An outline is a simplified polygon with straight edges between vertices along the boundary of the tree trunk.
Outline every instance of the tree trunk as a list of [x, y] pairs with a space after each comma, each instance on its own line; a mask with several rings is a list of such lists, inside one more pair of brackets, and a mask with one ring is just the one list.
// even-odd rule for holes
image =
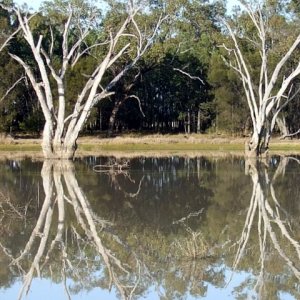
[[250, 116], [248, 116], [244, 124], [243, 133], [243, 134], [245, 137], [249, 135], [251, 124], [252, 126], [251, 121], [251, 120]]
[[191, 116], [190, 111], [188, 108], [187, 117], [187, 134], [190, 134], [191, 132]]
[[101, 108], [98, 107], [98, 111], [99, 125], [99, 130], [102, 131], [102, 112]]
[[74, 156], [77, 146], [76, 142], [79, 135], [74, 133], [74, 134], [67, 139], [66, 137], [53, 138], [54, 134], [52, 124], [46, 123], [44, 128], [42, 144], [42, 150], [45, 158], [48, 159], [72, 159]]
[[289, 134], [289, 130], [286, 124], [286, 121], [284, 116], [279, 117], [279, 115], [276, 119], [276, 123], [280, 132], [281, 135], [284, 136], [288, 136]]
[[42, 144], [42, 148], [44, 156], [47, 159], [73, 159], [77, 146], [76, 142], [72, 143], [62, 142], [58, 142], [58, 143], [53, 141], [50, 145], [48, 144]]
[[199, 106], [197, 114], [197, 133], [200, 134], [201, 132], [201, 111]]
[[112, 136], [114, 129], [116, 118], [118, 112], [121, 105], [122, 101], [116, 101], [111, 114], [110, 117], [109, 121], [108, 128], [107, 136], [110, 137]]
[[268, 155], [269, 147], [269, 143], [271, 135], [269, 129], [268, 131], [268, 127], [262, 127], [262, 129], [253, 133], [249, 142], [246, 142], [245, 147], [245, 155], [248, 157], [257, 157], [266, 156]]

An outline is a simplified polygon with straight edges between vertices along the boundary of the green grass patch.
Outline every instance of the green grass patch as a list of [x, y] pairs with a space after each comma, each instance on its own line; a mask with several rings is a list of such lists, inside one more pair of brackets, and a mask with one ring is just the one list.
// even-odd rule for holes
[[0, 144], [0, 151], [41, 151], [41, 145], [35, 144]]
[[276, 141], [273, 145], [271, 142], [270, 149], [272, 151], [300, 151], [300, 143], [276, 143]]
[[[241, 141], [213, 141], [215, 140], [198, 142], [176, 141], [165, 141], [139, 141], [138, 143], [129, 141], [107, 142], [92, 141], [86, 140], [79, 143], [79, 150], [84, 151], [97, 153], [103, 151], [122, 151], [126, 152], [143, 151], [216, 151], [220, 152], [239, 151], [244, 151], [244, 143]], [[41, 151], [41, 145], [34, 142], [33, 143], [29, 142], [24, 143], [20, 142], [21, 143], [6, 143], [0, 144], [0, 151], [18, 152], [27, 151]], [[300, 142], [278, 141], [271, 141], [270, 148], [270, 152], [275, 153], [280, 151], [287, 152], [300, 152]]]

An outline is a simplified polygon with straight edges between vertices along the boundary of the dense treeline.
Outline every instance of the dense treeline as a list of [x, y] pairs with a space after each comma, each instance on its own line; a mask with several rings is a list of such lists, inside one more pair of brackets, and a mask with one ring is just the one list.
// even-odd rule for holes
[[[225, 42], [227, 48], [232, 42], [220, 19], [225, 18], [241, 37], [242, 50], [253, 72], [259, 79], [260, 54], [251, 40], [243, 39], [245, 33], [251, 36], [255, 29], [244, 11], [237, 7], [229, 14], [224, 1], [209, 2], [205, 0], [199, 1], [177, 0], [150, 1], [151, 10], [147, 13], [139, 16], [141, 22], [150, 27], [154, 24], [159, 14], [163, 11], [169, 17], [161, 25], [152, 45], [133, 68], [115, 85], [111, 96], [102, 100], [93, 108], [85, 125], [85, 133], [107, 132], [108, 135], [130, 130], [169, 133], [186, 132], [184, 133], [224, 132], [234, 135], [248, 135], [251, 130], [251, 119], [242, 83], [237, 74], [225, 62], [231, 55], [221, 47]], [[14, 36], [7, 47], [0, 52], [0, 131], [7, 133], [42, 133], [44, 121], [44, 117], [36, 95], [23, 69], [9, 54], [12, 50], [30, 64], [31, 56], [30, 50], [18, 34]], [[275, 67], [277, 61], [287, 50], [296, 33], [295, 28], [299, 27], [299, 1], [267, 0], [262, 4], [269, 13], [270, 35], [270, 68]], [[60, 25], [67, 21], [52, 7], [65, 7], [67, 0], [44, 1], [39, 11], [31, 20], [30, 24], [34, 34], [43, 34], [45, 43], [49, 43], [54, 35], [53, 55], [57, 57], [63, 56], [59, 41]], [[74, 68], [69, 69], [65, 77], [66, 93], [66, 109], [71, 111], [82, 88], [95, 67], [98, 58], [106, 54], [96, 50], [89, 55], [82, 55]], [[95, 37], [105, 37], [111, 29], [117, 27], [126, 16], [126, 9], [122, 1], [112, 0], [103, 8], [99, 7], [101, 17], [97, 21], [93, 33]], [[299, 129], [300, 96], [296, 95], [293, 100], [279, 113], [275, 130], [281, 134], [293, 133]], [[8, 11], [0, 7], [0, 46], [19, 25], [17, 19]], [[108, 82], [117, 75], [132, 58], [133, 50], [129, 48], [105, 75], [104, 81]], [[285, 67], [287, 72], [294, 69], [299, 63], [299, 48]], [[295, 78], [290, 89], [295, 91], [299, 90], [300, 78]], [[15, 4], [10, 0], [4, 0], [1, 2], [10, 8]], [[78, 1], [86, 11], [89, 7], [90, 2]]]

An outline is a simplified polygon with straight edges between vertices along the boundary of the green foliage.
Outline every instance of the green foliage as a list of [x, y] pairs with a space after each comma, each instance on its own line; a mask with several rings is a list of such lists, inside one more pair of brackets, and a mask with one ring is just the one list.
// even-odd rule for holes
[[52, 0], [48, 1], [43, 1], [40, 9], [43, 14], [48, 17], [52, 24], [59, 25], [64, 25], [70, 15], [71, 11], [74, 17], [73, 22], [73, 26], [76, 27], [78, 22], [85, 26], [85, 20], [92, 18], [96, 19], [94, 24], [95, 26], [101, 17], [101, 10], [98, 6], [98, 1], [84, 0]]
[[239, 79], [233, 71], [228, 68], [224, 67], [224, 63], [219, 52], [216, 52], [212, 55], [208, 79], [212, 86], [217, 113], [217, 118], [216, 131], [226, 131], [232, 134], [243, 134], [247, 126], [248, 112], [245, 99], [244, 98], [242, 86]]

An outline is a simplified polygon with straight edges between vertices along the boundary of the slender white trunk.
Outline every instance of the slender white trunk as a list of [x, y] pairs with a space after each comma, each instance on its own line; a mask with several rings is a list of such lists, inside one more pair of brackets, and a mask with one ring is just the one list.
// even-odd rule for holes
[[191, 114], [189, 109], [188, 108], [187, 117], [187, 134], [191, 134]]
[[201, 111], [199, 106], [197, 114], [197, 132], [198, 134], [201, 133]]

